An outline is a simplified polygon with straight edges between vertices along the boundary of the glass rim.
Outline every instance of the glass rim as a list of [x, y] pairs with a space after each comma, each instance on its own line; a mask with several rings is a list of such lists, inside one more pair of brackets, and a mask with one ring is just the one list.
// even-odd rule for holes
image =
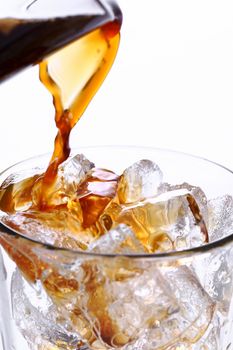
[[[27, 236], [13, 229], [0, 221], [0, 233], [9, 234], [18, 238], [22, 238], [30, 243], [33, 243], [47, 250], [69, 253], [86, 257], [118, 258], [143, 259], [149, 260], [152, 259], [158, 260], [171, 259], [190, 258], [201, 253], [207, 253], [211, 251], [222, 247], [233, 241], [233, 233], [222, 238], [205, 244], [200, 246], [181, 250], [173, 250], [166, 252], [152, 253], [134, 254], [94, 253], [96, 252], [83, 251], [70, 248], [60, 247], [49, 243], [45, 243]], [[135, 145], [93, 145], [89, 146], [84, 146], [76, 147], [71, 149], [71, 156], [74, 150], [80, 151], [87, 149], [93, 149], [93, 150], [106, 148], [119, 149], [130, 149], [134, 150], [138, 149], [148, 151], [163, 152], [184, 156], [198, 160], [200, 160], [218, 167], [228, 172], [233, 176], [233, 171], [228, 168], [227, 167], [216, 162], [200, 156], [194, 155], [184, 152], [163, 148]], [[16, 166], [38, 158], [42, 158], [50, 155], [50, 153], [46, 153], [27, 158], [8, 167], [0, 173], [0, 178], [8, 171]]]

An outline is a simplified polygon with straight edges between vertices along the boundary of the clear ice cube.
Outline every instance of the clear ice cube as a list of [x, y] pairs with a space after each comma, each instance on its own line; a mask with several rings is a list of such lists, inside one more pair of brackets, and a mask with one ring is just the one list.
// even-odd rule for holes
[[16, 173], [13, 173], [8, 176], [3, 182], [0, 187], [0, 189], [5, 189], [11, 185], [13, 185], [19, 183], [27, 178], [32, 177], [36, 175], [38, 175], [42, 173], [42, 169], [39, 167], [33, 167], [35, 168], [25, 169]]
[[81, 209], [82, 215], [82, 224], [84, 228], [94, 227], [99, 217], [108, 205], [116, 195], [119, 180], [119, 176], [113, 172], [105, 169], [94, 168], [93, 170], [88, 173], [84, 181], [80, 185], [76, 193], [77, 200], [72, 203], [71, 206], [74, 205], [74, 206], [78, 205]]
[[[201, 213], [206, 224], [208, 224], [208, 213], [207, 202], [207, 198], [205, 194], [202, 189], [196, 186], [194, 186], [185, 182], [184, 183], [177, 185], [172, 185], [164, 184], [164, 191], [166, 188], [166, 191], [177, 190], [186, 190], [190, 192], [190, 193], [194, 198], [198, 206]], [[160, 189], [160, 192], [162, 187], [163, 189], [163, 183]]]
[[208, 234], [206, 226], [200, 210], [195, 198], [188, 189], [182, 187], [178, 189], [171, 189], [154, 197], [146, 199], [142, 201], [129, 204], [123, 204], [111, 203], [100, 218], [100, 223], [103, 225], [113, 226], [120, 223], [123, 223], [131, 227], [136, 236], [144, 245], [148, 252], [153, 252], [184, 249], [198, 246], [208, 241]]
[[221, 254], [219, 250], [211, 252], [211, 254], [204, 254], [193, 259], [192, 265], [195, 272], [201, 284], [213, 300], [218, 303], [219, 310], [224, 313], [228, 313], [233, 291], [233, 280], [232, 276], [233, 264], [233, 246], [229, 246], [221, 249]]
[[87, 245], [94, 239], [90, 231], [86, 231], [84, 232], [79, 221], [76, 216], [72, 215], [69, 211], [60, 209], [55, 211], [55, 209], [50, 212], [37, 212], [31, 211], [14, 213], [14, 215], [3, 216], [1, 220], [6, 226], [10, 227], [16, 231], [39, 242], [52, 245], [58, 247], [73, 249], [86, 249]]
[[222, 347], [227, 350], [227, 346], [222, 346], [224, 342], [226, 345], [225, 341], [221, 342], [220, 331], [222, 327], [224, 327], [223, 323], [222, 325], [217, 314], [217, 312], [215, 312], [214, 318], [203, 336], [199, 341], [192, 345], [192, 346], [191, 350], [208, 350], [221, 349]]
[[76, 192], [79, 184], [85, 177], [88, 172], [93, 168], [94, 168], [94, 163], [90, 162], [83, 154], [79, 154], [64, 162], [59, 166], [58, 173], [58, 177], [60, 181], [61, 185], [61, 187], [64, 191], [64, 193], [68, 195], [70, 193], [72, 194]]
[[[106, 280], [107, 276], [105, 272], [105, 283], [102, 278], [96, 276], [96, 286], [95, 293], [98, 295], [103, 292], [104, 298], [100, 304], [97, 312], [95, 303], [99, 301], [96, 296], [89, 295], [85, 295], [86, 300], [82, 305], [86, 304], [86, 310], [92, 323], [99, 325], [98, 333], [101, 341], [104, 345], [102, 347], [110, 346], [114, 348], [145, 350], [170, 349], [171, 346], [183, 343], [188, 346], [193, 343], [197, 342], [203, 335], [211, 322], [215, 307], [215, 305], [196, 279], [195, 275], [187, 267], [167, 268], [158, 269], [154, 265], [149, 267], [143, 271], [138, 270], [124, 275], [126, 278], [113, 278], [114, 273], [110, 274], [111, 278]], [[108, 332], [106, 337], [105, 328], [108, 323]], [[105, 322], [103, 323], [103, 317], [105, 317]]]
[[[39, 176], [38, 174], [33, 176], [29, 178], [23, 178], [23, 176], [17, 174], [13, 174], [13, 175], [6, 179], [6, 180], [0, 187], [0, 210], [7, 213], [13, 213], [17, 211], [24, 211], [29, 210], [32, 205], [32, 192], [35, 182], [38, 180]], [[27, 173], [23, 175], [27, 176]]]
[[135, 254], [145, 253], [145, 250], [143, 246], [140, 242], [135, 236], [131, 229], [127, 225], [121, 224], [115, 228], [116, 229], [111, 230], [90, 244], [88, 248], [88, 251], [96, 253], [111, 254], [130, 254], [137, 253]]
[[233, 233], [233, 198], [229, 194], [224, 196], [215, 198], [208, 201], [209, 223], [208, 227], [209, 231], [210, 241], [214, 241], [220, 239], [229, 235]]
[[[232, 295], [233, 289], [233, 281], [232, 277], [233, 263], [233, 249], [231, 245], [228, 245], [220, 250], [212, 251], [211, 254], [204, 254], [193, 260], [193, 267], [201, 283], [213, 300], [218, 302], [220, 308], [223, 312], [227, 312]], [[209, 219], [208, 230], [211, 243], [212, 242], [227, 236], [233, 232], [233, 198], [228, 195], [208, 200], [208, 211]]]
[[[62, 163], [59, 167], [55, 182], [51, 185], [46, 194], [46, 204], [49, 206], [56, 206], [64, 204], [76, 197], [76, 193], [78, 186], [85, 177], [88, 172], [94, 167], [94, 164], [87, 159], [84, 155], [78, 154]], [[37, 182], [33, 188], [32, 197], [34, 204], [37, 204], [37, 200], [41, 197], [38, 194], [41, 190], [40, 182]]]
[[130, 203], [139, 201], [145, 198], [152, 197], [156, 195], [159, 187], [162, 181], [163, 175], [158, 165], [150, 160], [140, 160], [129, 167], [123, 172], [119, 186], [118, 192], [118, 196], [121, 203]]
[[62, 316], [56, 308], [56, 306], [44, 290], [40, 282], [38, 280], [36, 285], [31, 285], [26, 282], [17, 269], [13, 274], [11, 284], [11, 292], [13, 317], [20, 331], [28, 343], [31, 350], [43, 349], [58, 349], [65, 349], [76, 350], [80, 341], [79, 335], [70, 331], [65, 322], [58, 322], [65, 319], [64, 310]]

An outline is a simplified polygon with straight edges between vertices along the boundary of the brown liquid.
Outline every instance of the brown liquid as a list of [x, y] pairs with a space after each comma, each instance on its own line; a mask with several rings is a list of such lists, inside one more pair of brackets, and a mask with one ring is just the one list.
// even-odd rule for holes
[[50, 57], [45, 61], [40, 64], [40, 79], [53, 96], [53, 101], [55, 108], [55, 119], [58, 132], [55, 141], [53, 154], [46, 172], [37, 184], [37, 203], [40, 209], [46, 209], [47, 205], [47, 194], [53, 184], [57, 174], [58, 166], [67, 159], [70, 153], [69, 138], [71, 130], [79, 120], [93, 97], [106, 77], [113, 63], [118, 49], [120, 36], [119, 34], [120, 26], [120, 22], [114, 21], [99, 28]]

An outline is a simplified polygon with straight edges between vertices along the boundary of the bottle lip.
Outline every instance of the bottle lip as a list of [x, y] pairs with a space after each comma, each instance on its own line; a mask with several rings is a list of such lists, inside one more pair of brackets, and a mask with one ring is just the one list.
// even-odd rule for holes
[[8, 1], [0, 3], [0, 19], [8, 18], [23, 19], [27, 20], [34, 19], [42, 20], [43, 19], [48, 20], [53, 18], [70, 17], [76, 17], [82, 15], [98, 15], [102, 16], [105, 12], [105, 8], [99, 0], [65, 0], [62, 4], [61, 0], [59, 3], [55, 0], [44, 1], [42, 0], [23, 0], [16, 2], [12, 1]]
[[[198, 255], [202, 255], [224, 247], [233, 242], [233, 233], [215, 241], [199, 246], [192, 248], [176, 251], [172, 251], [149, 254], [125, 254], [103, 253], [97, 253], [82, 251], [75, 249], [59, 247], [54, 245], [42, 242], [27, 236], [9, 227], [1, 221], [1, 215], [0, 218], [0, 234], [13, 236], [19, 239], [22, 239], [43, 249], [50, 251], [56, 251], [59, 253], [69, 253], [75, 256], [102, 258], [115, 258], [142, 259], [148, 261], [153, 260], [162, 262], [163, 261], [176, 260], [192, 258]], [[85, 153], [85, 150], [92, 150], [96, 151], [107, 148], [114, 150], [120, 149], [121, 150], [127, 149], [135, 151], [140, 150], [170, 153], [176, 155], [189, 157], [198, 160], [200, 160], [220, 168], [233, 176], [233, 171], [218, 163], [202, 157], [183, 152], [179, 152], [172, 150], [152, 147], [138, 146], [122, 146], [107, 145], [103, 146], [97, 145], [99, 146], [85, 146], [79, 147], [76, 151]], [[49, 154], [43, 154], [37, 156], [28, 158], [9, 167], [0, 173], [0, 178], [3, 177], [5, 173], [10, 171], [14, 167], [22, 164], [25, 162], [48, 156]]]

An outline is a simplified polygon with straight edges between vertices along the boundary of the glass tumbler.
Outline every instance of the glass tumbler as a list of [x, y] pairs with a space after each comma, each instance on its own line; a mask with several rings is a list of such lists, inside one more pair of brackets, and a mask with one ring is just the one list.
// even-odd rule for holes
[[[232, 302], [233, 282], [232, 236], [233, 232], [232, 214], [233, 176], [231, 171], [207, 160], [180, 153], [155, 149], [119, 146], [78, 149], [77, 153], [81, 152], [99, 167], [110, 169], [119, 174], [134, 162], [145, 158], [156, 162], [164, 172], [164, 181], [173, 184], [187, 182], [203, 189], [208, 199], [216, 203], [217, 221], [212, 220], [212, 206], [207, 210], [213, 234], [213, 241], [201, 247], [148, 255], [119, 254], [112, 252], [100, 253], [83, 252], [51, 244], [48, 236], [43, 241], [43, 234], [27, 237], [0, 222], [0, 350], [105, 350], [109, 349], [132, 350], [233, 350], [232, 338], [233, 320]], [[185, 140], [191, 145], [190, 129], [180, 128], [188, 116], [193, 133], [201, 140], [206, 140], [210, 117], [213, 125], [220, 114], [223, 119], [230, 112], [232, 91], [226, 87], [232, 82], [232, 51], [229, 43], [232, 33], [231, 3], [227, 2], [221, 6], [217, 2], [197, 1], [198, 7], [188, 7], [186, 16], [182, 16], [187, 2], [171, 0], [163, 3], [152, 0], [135, 0], [120, 0], [124, 18], [119, 54], [108, 79], [88, 110], [85, 119], [89, 123], [88, 113], [98, 116], [88, 130], [88, 143], [101, 128], [100, 142], [110, 143], [125, 139], [135, 144], [141, 143], [142, 135], [132, 131], [136, 125], [146, 136], [143, 141], [148, 144], [156, 139], [157, 144], [173, 147], [174, 133], [182, 148]], [[71, 9], [66, 1], [66, 16], [72, 15], [78, 2], [85, 14], [98, 16], [98, 25], [109, 20], [108, 11], [113, 1], [88, 0], [70, 1]], [[41, 156], [16, 164], [0, 174], [0, 185], [12, 173], [16, 174], [15, 181], [27, 175], [45, 170], [50, 156]], [[62, 15], [64, 8], [58, 9], [58, 1], [51, 1], [56, 7], [48, 8], [48, 2], [38, 1], [22, 1], [28, 12], [28, 19], [38, 17], [40, 21]], [[0, 5], [1, 15], [6, 20], [12, 12], [14, 18], [18, 18], [21, 1], [5, 2]], [[5, 47], [0, 45], [0, 76], [2, 80], [15, 73], [13, 64], [6, 70]], [[50, 53], [51, 43], [47, 43], [46, 49], [41, 57], [35, 49], [32, 56], [18, 52], [24, 59], [19, 68], [25, 67]], [[81, 142], [86, 143], [87, 133], [79, 130]], [[151, 116], [157, 120], [157, 128], [151, 127]], [[204, 152], [201, 142], [196, 142], [200, 154]], [[216, 140], [212, 127], [207, 137]], [[21, 50], [17, 40], [13, 43]], [[61, 35], [61, 45], [66, 44]], [[0, 23], [0, 39], [3, 44]], [[216, 67], [222, 67], [218, 75]], [[224, 124], [222, 120], [218, 133]], [[10, 48], [9, 55], [15, 52]], [[0, 221], [4, 213], [0, 212]]]
[[[233, 281], [233, 174], [230, 170], [204, 159], [180, 153], [150, 148], [118, 147], [99, 147], [79, 149], [87, 158], [95, 162], [96, 166], [111, 169], [120, 175], [126, 167], [141, 159], [149, 159], [157, 163], [164, 173], [164, 182], [175, 184], [187, 182], [202, 189], [212, 204], [208, 206], [209, 225], [213, 233], [210, 243], [195, 248], [154, 254], [118, 254], [110, 249], [114, 242], [110, 242], [109, 251], [103, 254], [97, 252], [81, 252], [72, 248], [63, 248], [44, 241], [31, 236], [27, 237], [2, 224], [0, 228], [1, 257], [0, 264], [0, 350], [59, 350], [63, 349], [70, 350], [84, 349], [97, 350], [109, 349], [134, 350], [233, 350], [232, 336], [233, 322], [232, 300]], [[42, 156], [33, 158], [17, 164], [6, 170], [0, 175], [0, 184], [13, 172], [16, 180], [28, 174], [38, 173], [46, 168], [50, 156]], [[218, 220], [214, 221], [211, 215], [214, 209], [218, 212]]]

